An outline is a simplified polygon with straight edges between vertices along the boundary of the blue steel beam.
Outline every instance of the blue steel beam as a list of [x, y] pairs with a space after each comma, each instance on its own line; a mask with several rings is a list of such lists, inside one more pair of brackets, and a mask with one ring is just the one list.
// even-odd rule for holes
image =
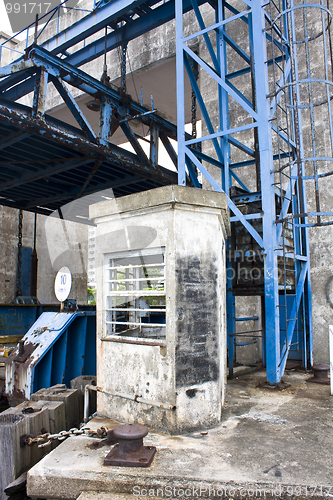
[[[203, 138], [188, 140], [185, 143], [184, 127], [185, 129], [184, 106], [184, 66], [186, 70], [195, 93], [204, 119], [207, 125], [209, 132], [213, 132], [213, 127], [207, 110], [201, 95], [200, 90], [194, 77], [190, 62], [187, 57], [189, 56], [207, 71], [216, 81], [220, 85], [242, 105], [251, 116], [255, 118], [257, 115], [251, 106], [250, 108], [222, 79], [214, 70], [185, 45], [183, 38], [183, 13], [181, 1], [176, 4], [176, 52], [177, 56], [176, 60], [177, 74], [177, 113], [178, 135], [178, 181], [180, 185], [185, 184], [186, 174], [185, 169], [186, 157], [190, 158], [199, 170], [217, 191], [224, 191], [198, 160], [194, 154], [188, 147], [192, 144], [202, 142], [202, 140], [213, 139], [213, 143], [220, 162], [224, 163], [223, 155], [219, 145], [215, 139], [238, 131], [237, 129], [221, 132], [213, 133]], [[262, 238], [249, 222], [248, 223], [241, 212], [227, 194], [228, 204], [229, 208], [239, 219], [260, 246], [262, 246], [263, 242]], [[256, 126], [256, 124], [250, 124], [245, 126], [246, 129]], [[239, 131], [244, 128], [239, 127]]]
[[[119, 30], [115, 30], [108, 34], [106, 39], [102, 37], [87, 45], [63, 59], [73, 65], [78, 67], [91, 61], [104, 54], [105, 49], [109, 51], [121, 45], [121, 40], [128, 41], [132, 40], [150, 30], [162, 25], [163, 24], [174, 18], [174, 0], [171, 0], [152, 10], [140, 19], [136, 19], [122, 26], [121, 36], [119, 36]], [[19, 59], [13, 72], [20, 70], [20, 74], [12, 75], [3, 82], [0, 82], [0, 90], [5, 91], [23, 80], [25, 81], [6, 93], [6, 98], [15, 100], [32, 91], [33, 87], [33, 82], [31, 78], [27, 80], [34, 68], [22, 71], [25, 67], [30, 68], [30, 64]], [[190, 0], [186, 0], [185, 5], [185, 11], [189, 11], [191, 5]], [[52, 50], [53, 54], [62, 53], [57, 50]], [[206, 0], [201, 0], [200, 3], [205, 3]], [[0, 68], [0, 77], [3, 76]]]
[[245, 153], [253, 157], [255, 156], [255, 151], [250, 148], [246, 145], [242, 143], [234, 138], [230, 136], [229, 135], [229, 140], [230, 144], [234, 146]]
[[[220, 70], [220, 66], [213, 47], [208, 34], [206, 30], [206, 27], [197, 3], [196, 0], [192, 0], [191, 3], [197, 19], [201, 30], [198, 34], [198, 35], [203, 34], [204, 39], [214, 66], [215, 69], [218, 73]], [[184, 13], [184, 9], [183, 7], [183, 11]]]
[[[42, 45], [46, 50], [55, 54], [58, 54], [96, 33], [120, 18], [125, 14], [142, 4], [146, 3], [146, 0], [113, 0], [89, 14], [58, 34], [46, 41]], [[151, 5], [158, 2], [159, 0], [150, 2]]]
[[[194, 153], [196, 157], [200, 158], [200, 159], [218, 167], [222, 170], [224, 169], [224, 165], [220, 163], [220, 162], [196, 149], [192, 148], [187, 148], [193, 153]], [[232, 176], [245, 191], [250, 192], [248, 188], [242, 181], [235, 173], [235, 172], [232, 171], [230, 172]]]
[[[51, 77], [62, 80], [93, 96], [104, 95], [111, 99], [115, 104], [119, 105], [121, 98], [119, 93], [88, 74], [45, 51], [39, 47], [35, 47], [30, 51], [30, 56], [36, 66], [38, 65], [47, 69]], [[176, 133], [177, 127], [157, 114], [154, 118], [155, 125], [165, 132], [170, 138], [176, 138]], [[147, 113], [149, 110], [132, 101], [130, 108], [132, 115], [141, 115], [140, 120], [150, 126], [151, 118]], [[75, 106], [72, 102], [72, 112], [75, 112]]]
[[41, 67], [37, 73], [35, 80], [34, 93], [33, 98], [32, 113], [34, 117], [43, 118], [45, 111], [45, 106], [47, 93], [48, 75], [47, 71]]
[[199, 138], [186, 140], [186, 144], [188, 145], [197, 144], [207, 140], [210, 140], [223, 137], [225, 136], [229, 136], [238, 132], [241, 132], [245, 130], [248, 130], [256, 128], [258, 126], [257, 123], [249, 123], [249, 124], [230, 129], [223, 131], [219, 131]]
[[[210, 134], [214, 134], [214, 129], [206, 107], [199, 88], [198, 84], [194, 75], [193, 70], [187, 55], [184, 54], [184, 66], [186, 70], [190, 80], [191, 84], [196, 96], [200, 109], [208, 130]], [[213, 138], [213, 144], [220, 163], [224, 164], [223, 154], [219, 144], [216, 137]], [[187, 145], [191, 145], [191, 142], [187, 141]], [[199, 142], [203, 141], [200, 138], [198, 141]]]
[[92, 42], [81, 49], [68, 56], [65, 60], [71, 64], [78, 67], [91, 61], [103, 55], [106, 47], [107, 52], [121, 46], [121, 39], [128, 42], [134, 39], [150, 30], [160, 26], [165, 23], [173, 19], [175, 14], [174, 0], [171, 0], [157, 7], [141, 18], [132, 21], [124, 25], [121, 29], [121, 37], [116, 29], [108, 34], [105, 41], [105, 37], [101, 38]]
[[107, 145], [109, 141], [111, 121], [112, 117], [112, 100], [106, 96], [102, 96], [100, 100], [100, 110], [99, 133], [99, 140], [101, 144]]
[[177, 167], [178, 162], [177, 158], [177, 154], [172, 144], [166, 134], [165, 135], [163, 131], [160, 131], [159, 136], [162, 143], [167, 152], [175, 167]]
[[52, 82], [54, 85], [69, 109], [79, 125], [86, 135], [91, 142], [96, 142], [97, 138], [95, 133], [71, 94], [67, 88], [62, 81], [60, 77], [52, 77]]
[[[220, 75], [223, 80], [227, 81], [226, 76], [228, 72], [227, 47], [226, 46], [225, 40], [227, 20], [225, 15], [225, 11], [221, 0], [219, 0], [218, 8], [215, 13], [215, 21], [221, 24], [216, 32], [217, 57], [218, 57], [220, 68]], [[230, 135], [225, 135], [220, 139], [223, 156], [226, 160], [224, 170], [221, 174], [221, 183], [225, 191], [229, 194], [232, 181], [230, 173], [232, 173], [229, 167], [229, 160], [231, 156]], [[220, 85], [218, 88], [219, 112], [219, 128], [224, 132], [230, 129], [229, 102], [228, 93]], [[227, 292], [227, 305], [233, 310], [235, 304], [229, 294]], [[244, 18], [243, 12], [238, 14], [240, 19]], [[228, 247], [230, 243], [230, 239], [229, 237]]]
[[286, 341], [282, 344], [281, 353], [281, 359], [279, 369], [283, 372], [285, 368], [287, 357], [289, 351], [297, 321], [297, 318], [301, 301], [304, 295], [304, 288], [308, 271], [309, 273], [309, 263], [307, 262], [301, 264], [301, 270], [296, 289], [296, 296], [292, 306], [290, 317], [286, 330]]
[[[104, 84], [98, 80], [79, 69], [38, 47], [34, 47], [28, 55], [36, 65], [45, 67], [54, 77], [59, 77], [73, 86], [93, 96], [99, 97], [99, 93], [109, 98], [119, 105], [121, 100], [121, 95], [115, 90]], [[164, 119], [157, 114], [154, 119], [157, 126], [161, 126], [170, 137], [176, 137], [176, 133], [177, 127], [173, 124]], [[149, 110], [132, 101], [130, 108], [133, 113], [142, 115], [141, 121], [149, 125], [151, 120], [149, 116], [144, 114]]]
[[[263, 239], [253, 227], [250, 223], [248, 223], [245, 217], [241, 212], [228, 195], [226, 195], [229, 209], [234, 213], [237, 218], [244, 226], [261, 247], [263, 244]], [[225, 192], [212, 176], [204, 167], [189, 148], [186, 148], [186, 153], [187, 155], [202, 174], [214, 188], [217, 192]]]
[[262, 221], [264, 249], [265, 253], [264, 266], [265, 310], [266, 360], [267, 366], [266, 370], [267, 380], [271, 383], [279, 382], [282, 374], [280, 368], [280, 333], [279, 310], [278, 271], [276, 250], [277, 246], [275, 221], [276, 217], [273, 165], [272, 139], [270, 126], [268, 101], [266, 97], [268, 93], [268, 75], [265, 63], [267, 59], [266, 46], [264, 11], [259, 1], [253, 1], [252, 12], [249, 21], [250, 36], [252, 40], [252, 45], [254, 65], [254, 83], [256, 94], [256, 108], [258, 115], [258, 131], [260, 166], [260, 173], [262, 197], [262, 208], [264, 215]]
[[127, 139], [128, 140], [135, 151], [141, 163], [148, 165], [149, 164], [149, 160], [147, 156], [139, 142], [137, 138], [127, 123], [121, 123], [120, 126], [122, 129]]
[[156, 168], [158, 164], [159, 144], [159, 135], [158, 128], [154, 126], [154, 121], [152, 121], [152, 123], [150, 127], [150, 160], [152, 164], [153, 167]]
[[183, 50], [207, 72], [216, 82], [219, 85], [226, 91], [227, 91], [229, 95], [235, 99], [237, 103], [241, 105], [244, 110], [249, 114], [256, 120], [257, 118], [257, 114], [254, 110], [252, 106], [247, 104], [245, 96], [240, 96], [238, 92], [235, 92], [231, 86], [218, 75], [211, 67], [189, 48], [185, 45], [183, 45]]
[[30, 60], [21, 59], [21, 58], [17, 61], [13, 62], [7, 66], [0, 67], [0, 78], [2, 78], [15, 74], [19, 73], [20, 74], [14, 78], [18, 79], [15, 83], [21, 81], [22, 75], [21, 71], [22, 72], [27, 72], [28, 69], [29, 71], [29, 75], [34, 72], [33, 64], [34, 63]]
[[18, 132], [11, 134], [10, 136], [5, 138], [5, 140], [0, 142], [0, 150], [5, 149], [10, 147], [18, 142], [20, 142], [25, 139], [29, 137], [29, 134], [24, 132], [22, 132], [16, 133]]
[[16, 103], [15, 110], [8, 106], [8, 104], [0, 100], [0, 121], [19, 127], [22, 127], [30, 133], [53, 141], [65, 147], [68, 147], [70, 151], [77, 151], [82, 155], [81, 158], [87, 156], [93, 159], [99, 157], [117, 167], [124, 168], [131, 172], [145, 176], [150, 177], [153, 172], [159, 178], [161, 182], [171, 183], [175, 183], [175, 173], [162, 167], [157, 170], [152, 168], [150, 164], [146, 165], [138, 162], [136, 155], [125, 150], [110, 143], [106, 146], [94, 144], [78, 134], [79, 130], [71, 126], [65, 133], [64, 129], [60, 129], [53, 124], [56, 121], [45, 119], [42, 123], [38, 120], [31, 117], [31, 111], [27, 108]]

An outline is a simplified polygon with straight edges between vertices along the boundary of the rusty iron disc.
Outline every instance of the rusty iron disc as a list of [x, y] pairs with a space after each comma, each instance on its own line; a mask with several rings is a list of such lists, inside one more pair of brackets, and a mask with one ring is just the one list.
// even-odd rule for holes
[[114, 437], [118, 440], [132, 440], [141, 439], [147, 435], [148, 431], [147, 427], [144, 426], [139, 424], [124, 424], [126, 425], [121, 425], [116, 427], [113, 431], [113, 433]]

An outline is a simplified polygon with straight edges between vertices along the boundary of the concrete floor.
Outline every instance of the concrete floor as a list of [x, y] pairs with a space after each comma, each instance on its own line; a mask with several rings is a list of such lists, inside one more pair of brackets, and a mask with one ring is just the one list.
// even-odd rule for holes
[[[309, 374], [298, 372], [287, 372], [283, 379], [291, 386], [280, 392], [275, 390], [258, 387], [259, 382], [265, 382], [265, 372], [257, 372], [228, 382], [227, 395], [221, 426], [204, 432], [181, 436], [171, 436], [150, 432], [143, 442], [157, 447], [157, 452], [150, 468], [146, 469], [135, 468], [103, 467], [103, 460], [109, 449], [106, 445], [92, 450], [88, 446], [95, 439], [84, 437], [72, 437], [68, 439], [32, 468], [28, 475], [28, 494], [34, 498], [48, 498], [91, 500], [123, 500], [151, 498], [244, 498], [333, 498], [333, 410], [333, 398], [330, 394], [330, 387], [307, 382]], [[92, 428], [107, 425], [112, 428], [116, 423], [96, 417], [88, 426]]]

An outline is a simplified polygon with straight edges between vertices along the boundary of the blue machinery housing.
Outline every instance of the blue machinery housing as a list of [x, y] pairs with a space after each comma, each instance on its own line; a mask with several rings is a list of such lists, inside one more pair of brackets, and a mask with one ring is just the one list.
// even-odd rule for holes
[[[233, 230], [228, 246], [227, 311], [229, 372], [232, 377], [236, 346], [247, 345], [261, 338], [268, 383], [280, 382], [288, 358], [299, 359], [305, 368], [312, 364], [312, 338], [308, 227], [331, 224], [331, 213], [321, 193], [321, 183], [331, 174], [333, 135], [328, 67], [328, 29], [332, 15], [323, 4], [293, 3], [293, 0], [262, 1], [190, 0], [114, 0], [99, 3], [94, 11], [42, 44], [27, 47], [25, 56], [0, 69], [0, 146], [2, 153], [0, 172], [0, 196], [4, 205], [47, 214], [76, 198], [110, 187], [119, 196], [171, 183], [214, 189], [227, 194]], [[124, 51], [128, 42], [174, 18], [176, 29], [177, 107], [177, 127], [154, 112], [124, 98], [124, 94], [106, 81], [101, 82], [78, 68], [84, 64], [121, 45]], [[260, 296], [262, 300], [261, 329], [239, 333], [236, 328], [237, 322], [256, 319], [235, 317], [237, 296]], [[53, 83], [77, 122], [78, 127], [72, 127], [46, 115], [45, 105], [48, 82]], [[68, 89], [67, 83], [99, 100], [100, 110], [99, 134], [95, 133]], [[185, 71], [192, 85], [192, 102], [196, 100], [203, 126], [202, 138], [185, 132]], [[316, 136], [317, 111], [320, 106], [326, 114], [326, 132], [330, 151], [321, 152]], [[150, 129], [150, 154], [146, 154], [131, 127], [133, 116]], [[112, 132], [120, 127], [136, 153], [129, 153], [112, 144]], [[179, 175], [158, 165], [158, 140], [160, 138]], [[310, 50], [317, 51], [321, 43], [322, 65], [314, 78]], [[15, 101], [33, 91], [33, 104], [30, 109]], [[204, 89], [208, 86], [216, 91], [213, 104]], [[85, 39], [84, 47], [71, 53], [67, 50]], [[178, 138], [177, 155], [170, 140]], [[303, 50], [301, 69], [298, 62], [298, 51]], [[87, 38], [99, 32], [100, 37], [91, 42]], [[313, 94], [318, 95], [318, 86], [322, 97], [314, 103]], [[301, 121], [306, 120], [306, 132]]]
[[65, 384], [70, 388], [70, 380], [82, 375], [91, 375], [96, 373], [96, 317], [94, 311], [78, 311], [74, 312], [43, 312], [24, 336], [17, 348], [10, 355], [6, 364], [6, 394], [18, 398], [23, 397], [30, 399], [31, 394], [42, 388], [47, 388], [56, 384]]

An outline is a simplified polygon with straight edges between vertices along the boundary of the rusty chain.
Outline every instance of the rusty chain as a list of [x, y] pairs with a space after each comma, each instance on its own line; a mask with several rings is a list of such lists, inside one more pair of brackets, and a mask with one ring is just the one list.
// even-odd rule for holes
[[24, 440], [24, 444], [30, 446], [34, 444], [38, 444], [38, 448], [43, 448], [52, 444], [52, 441], [56, 440], [61, 441], [65, 440], [68, 436], [75, 436], [84, 435], [90, 437], [107, 438], [108, 429], [103, 426], [96, 430], [92, 430], [89, 428], [85, 427], [81, 429], [76, 428], [72, 428], [68, 431], [61, 431], [58, 433], [53, 434], [49, 433], [40, 434], [34, 437], [27, 435]]
[[196, 95], [194, 90], [192, 87], [191, 94], [191, 117], [192, 133], [192, 137], [194, 140], [197, 136], [196, 126], [197, 118], [197, 112], [196, 114], [197, 108]]
[[18, 239], [17, 260], [17, 266], [16, 283], [16, 287], [15, 296], [17, 297], [22, 295], [21, 279], [22, 275], [22, 238], [23, 216], [23, 212], [20, 208], [19, 212], [18, 223]]
[[127, 42], [122, 41], [121, 56], [121, 91], [123, 95], [125, 95], [127, 91], [126, 76], [126, 66], [127, 46]]

